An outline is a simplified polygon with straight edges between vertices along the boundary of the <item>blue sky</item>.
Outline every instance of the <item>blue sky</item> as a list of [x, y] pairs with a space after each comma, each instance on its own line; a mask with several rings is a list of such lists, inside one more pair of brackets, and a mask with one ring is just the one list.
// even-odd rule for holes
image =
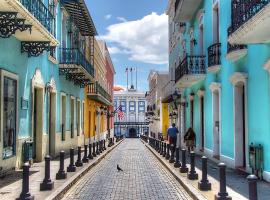
[[[164, 13], [167, 5], [167, 0], [86, 0], [87, 5], [94, 22], [100, 38], [106, 41], [109, 48], [116, 72], [115, 79], [115, 84], [118, 85], [126, 86], [126, 76], [125, 71], [126, 67], [137, 67], [138, 71], [138, 89], [145, 91], [148, 89], [148, 85], [147, 78], [150, 70], [152, 69], [164, 71], [168, 69], [168, 54], [168, 38], [167, 17]], [[135, 84], [135, 79], [133, 83]]]

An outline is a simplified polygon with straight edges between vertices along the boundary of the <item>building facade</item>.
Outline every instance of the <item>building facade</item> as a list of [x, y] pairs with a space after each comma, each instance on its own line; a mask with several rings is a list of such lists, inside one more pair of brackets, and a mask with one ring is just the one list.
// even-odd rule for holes
[[164, 72], [151, 70], [148, 76], [149, 90], [150, 91], [146, 93], [147, 105], [148, 103], [147, 109], [146, 116], [150, 123], [149, 128], [150, 126], [150, 134], [156, 138], [161, 137], [161, 136], [166, 137], [167, 130], [169, 126], [169, 115], [168, 111], [169, 107], [168, 103], [163, 103], [162, 100], [163, 95], [163, 91], [162, 91], [164, 87], [168, 82], [169, 78], [169, 76], [168, 72]]
[[[114, 91], [114, 109], [115, 113], [114, 122], [115, 125], [114, 130], [114, 135], [118, 136], [123, 135], [127, 137], [137, 137], [141, 134], [147, 132], [148, 132], [148, 122], [146, 122], [145, 118], [145, 114], [147, 107], [147, 103], [144, 92], [137, 91], [136, 89], [130, 89], [126, 91]], [[120, 106], [123, 113], [124, 113], [123, 118], [119, 118], [118, 113], [118, 111]]]
[[178, 119], [181, 126], [182, 136], [187, 128], [192, 127], [196, 134], [196, 149], [198, 153], [204, 154], [211, 158], [225, 162], [228, 166], [250, 172], [252, 164], [249, 160], [250, 145], [262, 147], [263, 155], [259, 163], [262, 167], [262, 177], [270, 182], [270, 154], [265, 153], [270, 150], [270, 128], [269, 124], [270, 116], [269, 76], [270, 40], [270, 33], [266, 31], [269, 27], [269, 17], [270, 1], [248, 1], [230, 0], [226, 1], [216, 0], [194, 0], [190, 1], [182, 0], [169, 0], [167, 12], [169, 16], [169, 55], [170, 70], [175, 70], [175, 88], [179, 88], [178, 111]]
[[60, 150], [67, 150], [72, 147], [84, 144], [85, 124], [84, 107], [85, 109], [84, 88], [95, 81], [95, 75], [100, 72], [95, 72], [92, 50], [94, 37], [97, 33], [94, 24], [84, 1], [77, 1], [73, 0], [63, 1], [54, 0], [38, 1], [0, 0], [0, 62], [1, 86], [0, 143], [0, 175], [5, 171], [19, 166], [30, 157], [36, 162], [42, 161], [45, 155], [58, 155]]

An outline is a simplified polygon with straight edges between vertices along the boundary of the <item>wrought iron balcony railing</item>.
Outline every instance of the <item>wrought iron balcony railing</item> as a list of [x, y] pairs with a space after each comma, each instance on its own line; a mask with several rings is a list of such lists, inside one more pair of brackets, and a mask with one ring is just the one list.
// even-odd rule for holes
[[221, 43], [216, 43], [208, 47], [208, 67], [216, 66], [217, 65], [221, 65]]
[[236, 31], [238, 28], [249, 20], [261, 10], [269, 3], [270, 3], [270, 0], [232, 0], [231, 4], [231, 8], [232, 26], [232, 32]]
[[53, 15], [49, 10], [44, 4], [42, 0], [19, 0], [24, 7], [32, 14], [33, 14], [35, 18], [37, 18], [42, 25], [53, 35], [55, 36], [55, 19]]
[[204, 74], [206, 73], [205, 64], [205, 56], [201, 55], [203, 56], [186, 56], [176, 69], [175, 72], [175, 82], [177, 82], [185, 75], [189, 75]]
[[76, 48], [61, 48], [60, 51], [60, 59], [59, 57], [60, 62], [58, 63], [63, 64], [68, 64], [79, 65], [83, 67], [93, 78], [94, 76], [94, 69], [92, 65], [87, 61], [83, 53], [82, 53]]
[[98, 95], [98, 94], [105, 98], [106, 99], [111, 102], [112, 98], [111, 100], [111, 97], [101, 85], [97, 82], [93, 83], [88, 86], [88, 93], [90, 94], [94, 94]]
[[[227, 45], [227, 53], [233, 52], [234, 51], [243, 49], [247, 49], [247, 45], [245, 45], [233, 44], [233, 45], [228, 42]], [[227, 31], [228, 33], [228, 37], [232, 32], [232, 26], [230, 26]]]

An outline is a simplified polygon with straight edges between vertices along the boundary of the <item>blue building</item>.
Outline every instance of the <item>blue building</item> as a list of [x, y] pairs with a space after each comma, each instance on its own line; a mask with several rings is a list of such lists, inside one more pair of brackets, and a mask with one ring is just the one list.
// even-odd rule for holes
[[0, 118], [0, 166], [3, 171], [19, 166], [27, 158], [25, 141], [32, 141], [32, 156], [35, 162], [42, 161], [46, 154], [55, 155], [61, 150], [67, 150], [72, 147], [83, 144], [84, 138], [83, 133], [84, 87], [94, 79], [93, 56], [93, 38], [97, 33], [90, 15], [84, 1], [79, 0], [0, 0], [0, 84], [1, 98], [0, 103], [1, 107]]
[[249, 145], [261, 145], [263, 150], [262, 163], [263, 178], [270, 181], [270, 156], [269, 152], [270, 148], [270, 97], [269, 78], [270, 56], [270, 35], [269, 31], [270, 25], [270, 0], [264, 0], [256, 1], [234, 0], [170, 0], [167, 11], [169, 16], [170, 54], [169, 58], [170, 71], [175, 78], [175, 85], [181, 92], [178, 102], [179, 107], [178, 122], [181, 126], [182, 137], [187, 128], [192, 127], [196, 133], [196, 151], [218, 162], [222, 161], [232, 168], [237, 168], [251, 173], [252, 164], [249, 159], [250, 153]]

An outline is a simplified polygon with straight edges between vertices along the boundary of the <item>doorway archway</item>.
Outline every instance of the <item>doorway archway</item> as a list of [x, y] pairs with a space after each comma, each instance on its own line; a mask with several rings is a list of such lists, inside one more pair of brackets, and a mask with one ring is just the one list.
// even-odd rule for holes
[[137, 132], [135, 128], [130, 128], [129, 131], [129, 138], [136, 138], [137, 136]]

